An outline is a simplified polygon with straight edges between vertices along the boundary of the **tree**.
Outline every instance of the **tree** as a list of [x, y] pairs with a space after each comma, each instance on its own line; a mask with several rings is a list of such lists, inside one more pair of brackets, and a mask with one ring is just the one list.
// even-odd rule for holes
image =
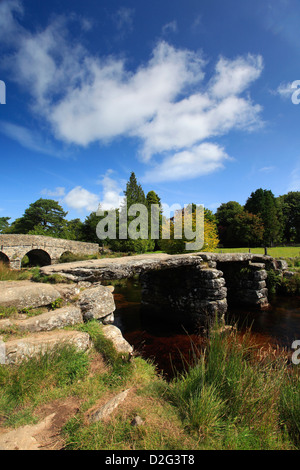
[[82, 241], [93, 243], [100, 243], [100, 241], [97, 236], [96, 229], [97, 226], [100, 220], [100, 216], [97, 216], [96, 212], [92, 212], [89, 216], [88, 215], [83, 223], [81, 231], [82, 235]]
[[233, 232], [230, 228], [234, 221], [237, 216], [243, 213], [243, 207], [238, 202], [234, 201], [230, 201], [222, 204], [216, 211], [216, 216], [220, 241], [221, 244], [226, 247], [235, 246], [236, 242], [232, 237]]
[[[138, 183], [134, 172], [132, 172], [126, 186], [126, 190], [124, 191], [125, 201], [120, 210], [119, 224], [119, 228], [125, 232], [128, 233], [129, 224], [135, 219], [135, 216], [129, 215], [128, 212], [131, 206], [135, 204], [141, 204], [147, 208], [147, 200], [141, 185]], [[149, 230], [148, 231], [148, 238], [146, 239], [142, 237], [135, 240], [130, 238], [126, 239], [120, 239], [115, 241], [111, 241], [110, 244], [114, 250], [129, 252], [135, 252], [140, 253], [153, 250], [155, 246], [155, 241], [150, 239]], [[148, 216], [147, 226], [149, 229], [149, 218]], [[124, 227], [125, 222], [122, 221], [127, 220], [127, 226]]]
[[41, 198], [30, 205], [25, 211], [22, 217], [16, 220], [11, 226], [9, 232], [12, 233], [22, 233], [26, 234], [36, 232], [51, 236], [60, 236], [65, 224], [65, 218], [67, 214], [59, 204], [54, 200]]
[[61, 238], [67, 239], [69, 240], [82, 241], [83, 233], [82, 234], [83, 226], [83, 222], [78, 218], [70, 220], [70, 221], [66, 220], [65, 223], [64, 227], [61, 233]]
[[138, 183], [134, 172], [132, 172], [126, 186], [126, 190], [124, 192], [126, 199], [127, 208], [134, 204], [146, 204], [146, 197], [141, 185]]
[[228, 237], [231, 238], [235, 246], [259, 246], [263, 243], [264, 230], [264, 226], [261, 218], [257, 215], [249, 213], [245, 211], [236, 216], [228, 228]]
[[154, 244], [154, 248], [155, 250], [159, 250], [159, 239], [161, 238], [162, 228], [162, 211], [161, 200], [155, 191], [152, 190], [147, 193], [146, 199], [146, 203], [148, 211], [149, 217], [149, 238], [151, 238], [152, 228], [153, 230], [152, 224], [153, 222], [152, 219], [153, 216], [155, 222], [158, 220], [159, 227], [158, 228], [158, 239], [153, 240]]
[[300, 243], [300, 192], [294, 191], [278, 197], [277, 200], [282, 212], [284, 229], [283, 227], [283, 234], [284, 240], [288, 243]]
[[280, 212], [280, 208], [271, 190], [264, 190], [260, 188], [253, 192], [252, 192], [245, 205], [245, 210], [253, 214], [259, 215], [264, 225], [264, 233], [263, 242], [266, 246], [270, 246], [281, 241], [283, 227], [282, 218]]
[[10, 224], [9, 223], [10, 217], [0, 217], [0, 233], [5, 233], [5, 232], [9, 227]]
[[142, 186], [138, 183], [134, 172], [132, 172], [126, 186], [126, 190], [124, 192], [125, 200], [120, 209], [116, 209], [116, 238], [113, 239], [105, 238], [105, 240], [100, 241], [97, 236], [96, 229], [98, 224], [102, 218], [106, 218], [108, 211], [104, 211], [104, 216], [99, 216], [94, 212], [89, 215], [84, 221], [82, 229], [82, 236], [84, 241], [94, 242], [96, 243], [105, 244], [114, 251], [141, 253], [154, 250], [155, 244], [155, 240], [151, 240], [151, 227], [149, 223], [150, 219], [149, 217], [147, 221], [147, 231], [146, 238], [133, 239], [129, 238], [124, 239], [119, 237], [120, 229], [126, 234], [128, 234], [128, 228], [130, 223], [135, 220], [137, 216], [128, 215], [129, 208], [134, 204], [141, 204], [149, 210], [152, 204], [158, 204], [160, 207], [160, 198], [153, 190], [148, 193], [146, 199]]
[[[182, 231], [180, 239], [176, 239], [174, 235], [175, 233], [175, 227], [174, 223], [177, 213], [170, 221], [170, 239], [160, 239], [159, 245], [163, 251], [171, 254], [189, 252], [189, 250], [186, 250], [186, 243], [192, 242], [194, 240], [189, 240], [185, 237], [184, 232], [184, 224], [192, 222], [192, 228], [195, 233], [196, 229], [196, 205], [191, 203], [192, 208], [191, 212], [186, 216], [182, 218]], [[219, 243], [218, 232], [216, 223], [212, 220], [210, 211], [207, 212], [204, 208], [204, 244], [200, 251], [213, 252], [217, 248]], [[183, 210], [180, 210], [179, 213], [181, 212], [183, 216]]]

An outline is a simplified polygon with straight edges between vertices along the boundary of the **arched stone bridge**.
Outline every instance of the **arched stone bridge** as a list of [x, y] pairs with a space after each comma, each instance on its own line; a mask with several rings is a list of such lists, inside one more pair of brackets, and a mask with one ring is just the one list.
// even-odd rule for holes
[[10, 234], [2, 234], [0, 237], [0, 262], [8, 263], [12, 269], [19, 269], [21, 266], [21, 262], [24, 256], [27, 255], [29, 259], [30, 264], [36, 264], [40, 266], [44, 266], [58, 263], [61, 256], [65, 253], [92, 255], [99, 252], [99, 244], [81, 242], [36, 235]]

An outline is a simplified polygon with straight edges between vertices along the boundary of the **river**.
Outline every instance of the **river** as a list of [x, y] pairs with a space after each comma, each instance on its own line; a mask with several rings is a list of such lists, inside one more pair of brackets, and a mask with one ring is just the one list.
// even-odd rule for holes
[[[125, 338], [142, 357], [153, 360], [159, 372], [163, 373], [166, 378], [174, 377], [174, 370], [179, 371], [183, 369], [184, 365], [192, 360], [195, 350], [202, 347], [206, 339], [191, 330], [187, 331], [182, 325], [173, 323], [169, 320], [165, 320], [163, 313], [160, 318], [151, 319], [151, 313], [145, 316], [140, 304], [141, 291], [138, 281], [130, 279], [121, 283], [115, 287], [114, 295], [116, 304], [115, 323], [121, 330]], [[243, 309], [229, 309], [226, 319], [226, 323], [238, 325], [238, 330], [242, 332], [251, 325], [251, 334], [259, 346], [266, 346], [270, 344], [276, 348], [277, 344], [290, 350], [292, 342], [300, 338], [300, 296], [285, 297], [275, 296], [270, 299], [271, 307], [264, 311], [250, 311]]]

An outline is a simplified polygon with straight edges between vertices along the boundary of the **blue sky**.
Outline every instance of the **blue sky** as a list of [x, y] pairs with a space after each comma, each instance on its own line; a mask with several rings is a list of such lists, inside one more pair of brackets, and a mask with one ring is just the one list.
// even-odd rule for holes
[[6, 105], [0, 105], [0, 134], [1, 186], [0, 216], [20, 217], [31, 202], [43, 197], [57, 199], [68, 212], [68, 218], [84, 218], [101, 203], [105, 209], [119, 204], [131, 171], [135, 172], [145, 191], [155, 190], [167, 205], [196, 202], [214, 210], [223, 202], [234, 200], [244, 204], [250, 193], [258, 188], [271, 189], [276, 196], [300, 188], [300, 107], [292, 103], [292, 83], [300, 78], [300, 3], [296, 0], [154, 0], [150, 2], [142, 0], [64, 0], [47, 2], [38, 0], [0, 0], [0, 78], [6, 85]]

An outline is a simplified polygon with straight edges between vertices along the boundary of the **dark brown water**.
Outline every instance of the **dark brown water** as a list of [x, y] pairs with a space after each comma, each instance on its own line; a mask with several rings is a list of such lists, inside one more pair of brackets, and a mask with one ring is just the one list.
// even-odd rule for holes
[[[144, 312], [140, 304], [140, 286], [138, 282], [131, 279], [125, 284], [115, 288], [114, 295], [117, 309], [115, 313], [115, 323], [121, 330], [128, 342], [144, 357], [153, 360], [159, 371], [164, 373], [165, 377], [172, 377], [175, 370], [182, 370], [185, 364], [191, 361], [194, 355], [195, 349], [201, 348], [205, 343], [205, 338], [198, 335], [193, 331], [180, 324], [172, 322], [168, 313], [169, 320], [165, 320], [164, 312], [158, 317], [152, 317], [150, 312]], [[226, 323], [238, 325], [239, 331], [244, 332], [250, 325], [252, 334], [258, 346], [266, 346], [270, 344], [276, 348], [277, 344], [290, 350], [292, 342], [296, 339], [300, 339], [300, 297], [277, 297], [271, 298], [271, 307], [265, 311], [251, 311], [239, 309], [230, 309], [226, 319]]]

